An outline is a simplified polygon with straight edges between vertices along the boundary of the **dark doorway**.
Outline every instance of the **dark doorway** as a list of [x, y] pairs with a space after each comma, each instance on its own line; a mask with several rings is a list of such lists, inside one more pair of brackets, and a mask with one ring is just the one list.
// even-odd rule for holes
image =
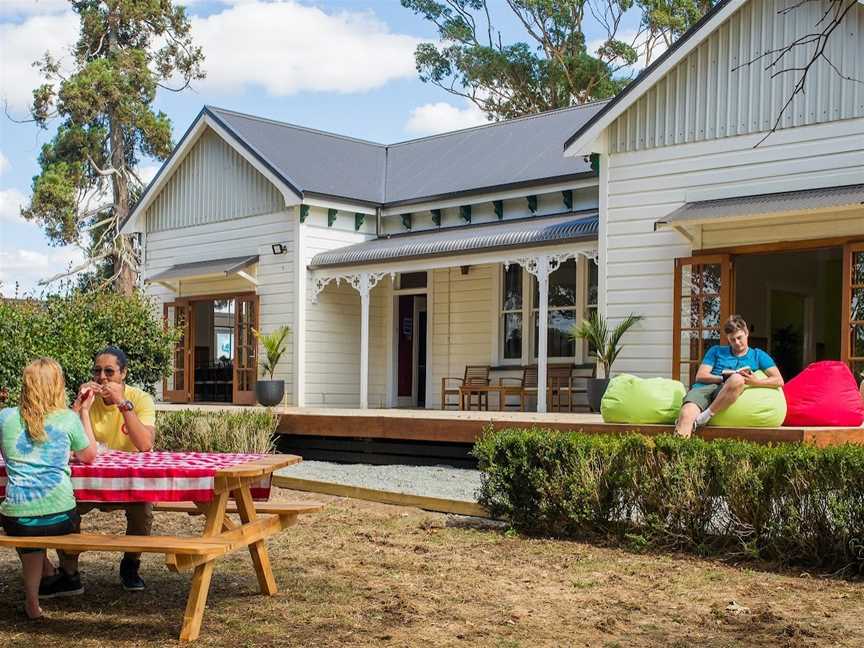
[[427, 297], [422, 295], [398, 295], [396, 309], [397, 321], [396, 372], [396, 392], [398, 405], [402, 407], [425, 407], [426, 396], [427, 314]]

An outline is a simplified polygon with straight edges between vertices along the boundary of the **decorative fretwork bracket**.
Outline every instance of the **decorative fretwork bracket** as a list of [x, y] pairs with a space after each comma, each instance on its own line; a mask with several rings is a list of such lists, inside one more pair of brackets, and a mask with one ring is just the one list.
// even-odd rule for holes
[[389, 274], [393, 278], [395, 278], [395, 272], [363, 272], [357, 273], [318, 276], [313, 279], [313, 288], [310, 295], [310, 299], [313, 303], [317, 303], [320, 293], [331, 283], [335, 282], [338, 287], [344, 280], [362, 296], [368, 296], [370, 292], [380, 281], [383, 278]]

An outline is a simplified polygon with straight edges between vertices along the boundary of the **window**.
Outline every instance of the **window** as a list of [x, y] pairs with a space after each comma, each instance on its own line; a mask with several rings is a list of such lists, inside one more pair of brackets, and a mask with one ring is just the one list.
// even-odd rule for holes
[[[576, 259], [569, 259], [561, 264], [557, 269], [549, 275], [547, 350], [547, 358], [572, 358], [575, 354], [575, 344], [570, 335], [571, 328], [576, 324], [577, 282]], [[532, 356], [535, 360], [538, 356], [539, 338], [539, 284], [536, 278], [532, 276], [532, 309], [533, 331]]]
[[399, 273], [398, 290], [413, 289], [421, 289], [427, 287], [427, 272], [423, 272]]
[[[598, 311], [598, 268], [596, 260], [591, 259], [587, 259], [586, 263], [588, 271], [587, 276], [586, 303], [585, 311], [584, 315], [585, 319], [589, 319]], [[588, 349], [587, 348], [588, 355], [592, 356], [596, 355], [596, 349], [593, 344], [587, 343]]]
[[522, 333], [523, 275], [522, 268], [516, 264], [512, 264], [503, 271], [502, 292], [501, 326], [502, 338], [502, 358], [506, 360], [521, 359], [522, 355]]

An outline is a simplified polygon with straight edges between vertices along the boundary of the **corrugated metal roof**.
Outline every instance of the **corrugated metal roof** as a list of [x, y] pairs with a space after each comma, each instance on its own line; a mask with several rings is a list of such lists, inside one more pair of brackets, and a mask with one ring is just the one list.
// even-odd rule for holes
[[540, 182], [592, 173], [589, 164], [580, 158], [567, 158], [562, 155], [561, 143], [573, 129], [591, 118], [602, 107], [603, 101], [389, 145], [384, 145], [333, 134], [208, 106], [204, 108], [290, 185], [301, 192], [355, 200], [375, 204], [394, 204], [504, 186]]
[[385, 203], [399, 203], [489, 187], [591, 173], [590, 165], [581, 158], [564, 157], [561, 143], [577, 128], [597, 113], [605, 102], [597, 102], [406, 142], [388, 146]]
[[727, 198], [686, 203], [667, 216], [657, 221], [654, 226], [686, 221], [688, 222], [720, 219], [726, 217], [739, 216], [781, 214], [785, 212], [857, 206], [864, 204], [864, 184], [842, 186]]
[[220, 274], [229, 275], [237, 272], [259, 261], [259, 255], [236, 257], [186, 263], [174, 265], [163, 271], [148, 277], [146, 281], [162, 281], [170, 279], [179, 279]]
[[338, 266], [359, 265], [370, 263], [390, 262], [412, 258], [422, 258], [444, 256], [497, 249], [523, 247], [597, 238], [598, 216], [594, 214], [574, 219], [572, 214], [565, 219], [534, 218], [512, 223], [496, 223], [463, 228], [455, 228], [415, 234], [405, 234], [372, 240], [320, 253], [314, 256], [309, 265], [310, 269]]

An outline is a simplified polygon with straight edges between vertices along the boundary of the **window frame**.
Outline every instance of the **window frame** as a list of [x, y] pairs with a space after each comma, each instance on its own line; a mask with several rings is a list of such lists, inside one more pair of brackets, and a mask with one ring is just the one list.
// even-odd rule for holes
[[[526, 366], [538, 363], [538, 359], [534, 354], [536, 343], [534, 328], [534, 317], [539, 311], [539, 305], [534, 303], [534, 286], [537, 278], [522, 267], [521, 278], [522, 304], [521, 309], [503, 310], [505, 273], [504, 264], [499, 262], [494, 286], [496, 298], [492, 329], [494, 357], [493, 364], [501, 366]], [[592, 262], [580, 253], [574, 258], [576, 278], [576, 304], [572, 306], [548, 308], [550, 313], [557, 310], [575, 312], [577, 324], [580, 314], [587, 315], [589, 306], [597, 309], [597, 304], [587, 304], [589, 275], [587, 263]], [[520, 358], [504, 358], [504, 313], [520, 312], [522, 313], [522, 352]], [[569, 362], [580, 364], [591, 359], [586, 344], [574, 344], [574, 353], [570, 356], [547, 356], [548, 361], [554, 363]]]

